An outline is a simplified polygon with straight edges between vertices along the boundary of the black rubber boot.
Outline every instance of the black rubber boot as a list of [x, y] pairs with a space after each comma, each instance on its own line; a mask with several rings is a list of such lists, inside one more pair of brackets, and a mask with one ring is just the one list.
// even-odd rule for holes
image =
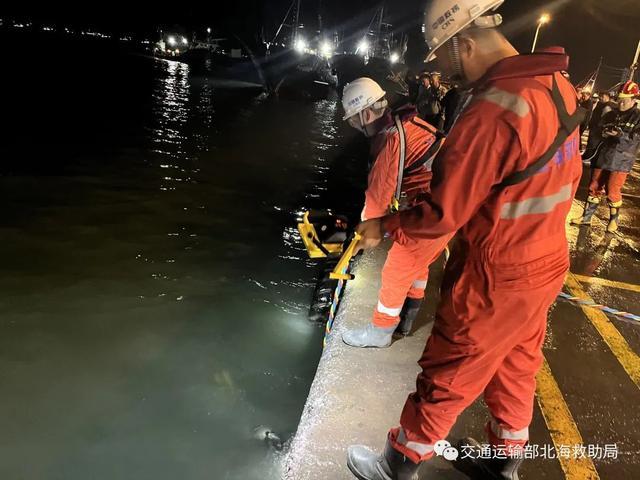
[[465, 438], [458, 443], [457, 448], [462, 457], [462, 452], [468, 453], [471, 447], [478, 453], [470, 456], [460, 458], [452, 463], [455, 469], [465, 474], [472, 480], [519, 480], [518, 471], [523, 461], [523, 458], [495, 458], [489, 459], [479, 458], [482, 447], [477, 441], [471, 438]]
[[610, 214], [609, 221], [607, 227], [607, 233], [615, 233], [618, 229], [618, 225], [620, 209], [622, 205], [622, 201], [617, 202], [609, 202]]
[[418, 474], [421, 464], [415, 464], [401, 453], [394, 449], [388, 439], [387, 441], [383, 455], [379, 455], [364, 446], [351, 446], [348, 450], [348, 459], [347, 464], [349, 469], [358, 480], [418, 480]]
[[407, 298], [404, 303], [400, 316], [400, 322], [395, 332], [397, 334], [404, 336], [410, 336], [413, 325], [423, 303], [423, 299], [419, 299]]
[[584, 211], [582, 216], [571, 220], [571, 225], [585, 225], [590, 226], [591, 224], [592, 218], [598, 207], [600, 203], [600, 198], [591, 196], [589, 196], [585, 205]]

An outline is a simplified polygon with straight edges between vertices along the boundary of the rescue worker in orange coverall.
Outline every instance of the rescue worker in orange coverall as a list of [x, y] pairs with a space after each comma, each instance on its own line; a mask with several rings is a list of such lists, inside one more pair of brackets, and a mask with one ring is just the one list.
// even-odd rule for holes
[[[388, 107], [384, 90], [371, 78], [360, 78], [345, 86], [343, 97], [346, 121], [372, 139], [375, 159], [369, 175], [362, 220], [382, 217], [397, 208], [407, 208], [428, 192], [431, 178], [431, 162], [444, 137], [433, 127], [418, 117], [414, 108], [404, 108], [392, 113]], [[371, 321], [366, 327], [347, 331], [343, 335], [344, 342], [353, 347], [369, 347], [384, 348], [391, 345], [394, 332], [404, 335], [409, 335], [423, 300], [428, 278], [429, 266], [444, 250], [451, 235], [445, 235], [437, 239], [423, 239], [403, 245], [394, 242], [388, 254], [382, 273], [382, 281], [378, 302]]]
[[[503, 18], [494, 12], [503, 0], [432, 0], [427, 7], [426, 35], [431, 61], [436, 56], [444, 74], [472, 89], [473, 96], [455, 124], [434, 162], [430, 196], [421, 204], [400, 213], [360, 223], [361, 248], [375, 248], [387, 234], [400, 244], [439, 238], [457, 231], [458, 236], [445, 272], [433, 330], [419, 364], [423, 371], [418, 375], [416, 391], [407, 398], [398, 427], [390, 430], [382, 456], [363, 446], [350, 446], [347, 465], [357, 478], [366, 480], [415, 479], [422, 464], [437, 453], [455, 457], [445, 440], [460, 413], [483, 394], [491, 415], [486, 427], [493, 458], [470, 454], [452, 465], [472, 478], [517, 480], [532, 417], [536, 374], [543, 362], [542, 350], [548, 311], [560, 291], [569, 266], [565, 222], [582, 173], [578, 128], [582, 117], [575, 90], [560, 72], [568, 68], [568, 58], [560, 48], [522, 56], [497, 29]], [[481, 446], [470, 437], [459, 443], [477, 452]]]

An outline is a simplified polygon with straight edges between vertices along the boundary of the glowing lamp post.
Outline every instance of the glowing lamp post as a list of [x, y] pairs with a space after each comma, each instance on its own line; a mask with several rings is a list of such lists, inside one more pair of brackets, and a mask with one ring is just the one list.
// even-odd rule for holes
[[532, 51], [530, 52], [534, 53], [536, 48], [537, 43], [539, 36], [540, 31], [542, 26], [550, 22], [552, 20], [551, 19], [550, 15], [545, 13], [539, 18], [537, 27], [532, 47]]
[[323, 57], [329, 58], [332, 56], [333, 52], [333, 48], [330, 42], [326, 41], [323, 41], [320, 47], [320, 51]]
[[299, 53], [305, 53], [308, 47], [306, 40], [301, 37], [298, 37], [295, 41], [294, 45], [294, 49]]
[[356, 53], [360, 53], [361, 55], [366, 56], [368, 55], [369, 48], [369, 44], [366, 39], [362, 39], [358, 45]]

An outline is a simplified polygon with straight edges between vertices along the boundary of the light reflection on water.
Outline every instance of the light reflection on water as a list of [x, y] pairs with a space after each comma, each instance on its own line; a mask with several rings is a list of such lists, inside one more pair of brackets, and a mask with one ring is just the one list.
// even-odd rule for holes
[[[0, 177], [0, 186], [8, 199], [0, 213], [21, 212], [1, 228], [6, 275], [0, 277], [0, 371], [2, 375], [0, 410], [11, 413], [0, 434], [0, 478], [54, 479], [199, 478], [259, 479], [273, 466], [273, 456], [251, 436], [254, 427], [263, 423], [286, 437], [294, 432], [319, 355], [322, 331], [305, 320], [316, 266], [307, 260], [293, 224], [296, 212], [313, 205], [310, 198], [326, 190], [326, 173], [343, 140], [335, 124], [339, 117], [334, 101], [306, 104], [266, 101], [260, 98], [228, 96], [192, 73], [186, 64], [158, 61], [131, 78], [149, 79], [149, 117], [133, 145], [120, 148], [114, 138], [112, 155], [104, 162], [97, 161], [97, 152], [87, 151], [72, 174], [38, 179], [38, 195], [31, 195], [32, 177]], [[126, 97], [129, 85], [123, 85], [122, 109], [142, 99]]]

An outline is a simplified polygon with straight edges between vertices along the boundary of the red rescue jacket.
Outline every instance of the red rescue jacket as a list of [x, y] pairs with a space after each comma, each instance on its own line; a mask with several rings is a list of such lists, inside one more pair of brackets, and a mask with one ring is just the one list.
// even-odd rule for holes
[[[372, 141], [372, 152], [375, 157], [368, 179], [368, 185], [365, 195], [365, 204], [362, 214], [362, 220], [383, 217], [389, 213], [389, 208], [396, 193], [399, 169], [400, 149], [400, 139], [398, 129], [395, 125], [393, 116], [389, 114], [383, 120], [383, 129]], [[409, 169], [423, 158], [437, 138], [432, 132], [436, 129], [417, 116], [415, 109], [399, 113], [405, 133], [406, 145], [405, 169]], [[407, 202], [411, 202], [428, 192], [432, 175], [431, 166], [427, 165], [403, 176], [402, 190]]]
[[[577, 95], [573, 87], [559, 72], [568, 68], [568, 57], [563, 53], [548, 52], [507, 58], [495, 64], [474, 87], [472, 100], [453, 128], [434, 163], [430, 197], [412, 209], [384, 218], [382, 227], [401, 243], [420, 238], [435, 238], [458, 231], [467, 253], [482, 259], [485, 265], [528, 265], [531, 275], [544, 271], [544, 258], [553, 258], [554, 271], [559, 264], [568, 265], [568, 250], [565, 231], [565, 221], [582, 173], [578, 130], [571, 135], [544, 169], [523, 182], [506, 188], [499, 185], [504, 179], [532, 164], [546, 153], [555, 139], [559, 126], [558, 116], [550, 94], [553, 74], [570, 115], [577, 110]], [[520, 269], [512, 275], [515, 280], [523, 275]]]

